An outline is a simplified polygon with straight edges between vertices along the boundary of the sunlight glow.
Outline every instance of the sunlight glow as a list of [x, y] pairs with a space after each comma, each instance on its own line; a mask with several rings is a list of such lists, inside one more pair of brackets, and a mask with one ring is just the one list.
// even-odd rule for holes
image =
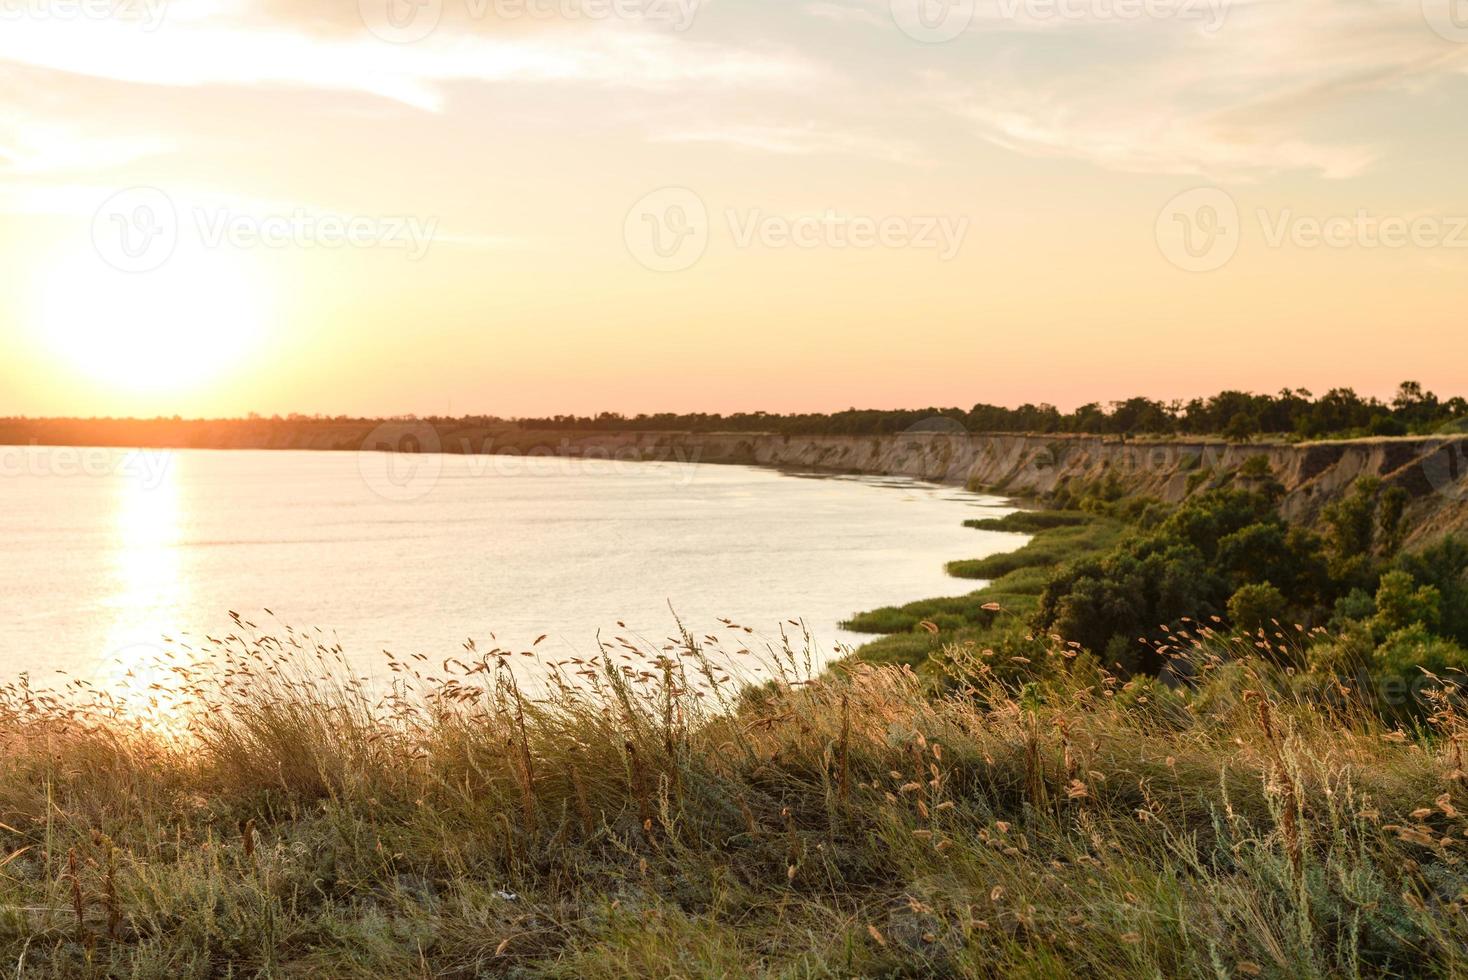
[[104, 651], [90, 679], [112, 698], [118, 709], [136, 720], [174, 716], [179, 696], [167, 667], [172, 656], [160, 639], [175, 631], [187, 590], [187, 578], [180, 567], [180, 495], [171, 464], [157, 486], [130, 476], [117, 477], [117, 536], [121, 544], [113, 594], [106, 603], [116, 616]]
[[237, 255], [182, 247], [163, 267], [146, 273], [127, 273], [109, 267], [92, 251], [80, 251], [55, 263], [41, 282], [33, 316], [48, 346], [72, 369], [92, 379], [124, 391], [174, 391], [192, 388], [212, 380], [249, 350], [266, 328], [267, 302], [249, 266]]

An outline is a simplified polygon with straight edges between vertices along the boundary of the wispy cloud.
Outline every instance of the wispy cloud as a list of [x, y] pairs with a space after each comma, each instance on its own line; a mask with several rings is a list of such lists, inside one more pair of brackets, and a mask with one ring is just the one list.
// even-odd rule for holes
[[718, 143], [771, 154], [797, 156], [829, 155], [857, 157], [903, 164], [926, 163], [924, 152], [911, 142], [887, 136], [841, 130], [814, 123], [802, 125], [769, 125], [749, 124], [711, 125], [658, 132], [652, 138], [653, 142], [674, 143]]
[[55, 174], [103, 169], [123, 165], [173, 149], [175, 145], [171, 139], [161, 136], [91, 131], [74, 122], [44, 117], [11, 107], [0, 110], [0, 172], [16, 175]]
[[[945, 75], [937, 98], [994, 144], [1025, 154], [1073, 157], [1113, 170], [1247, 178], [1288, 171], [1313, 172], [1327, 178], [1348, 178], [1364, 171], [1387, 150], [1380, 137], [1364, 140], [1349, 118], [1356, 101], [1385, 93], [1406, 98], [1465, 69], [1468, 45], [1449, 45], [1427, 30], [1415, 5], [1333, 0], [1291, 0], [1287, 3], [1250, 4], [1232, 12], [1225, 28], [1212, 32], [1174, 22], [1137, 24], [1122, 59], [1093, 44], [1088, 58], [1057, 62], [1053, 48], [1037, 50], [1018, 42], [1007, 44], [980, 82]], [[1095, 25], [1080, 25], [1085, 36], [1095, 43]]]
[[874, 6], [838, 2], [838, 0], [816, 0], [803, 5], [802, 10], [810, 16], [833, 22], [860, 24], [890, 29], [894, 26], [890, 14], [879, 10]]
[[0, 35], [0, 61], [131, 83], [174, 86], [282, 86], [377, 95], [425, 110], [443, 109], [446, 86], [456, 83], [581, 83], [628, 88], [698, 85], [733, 88], [796, 84], [816, 71], [810, 60], [788, 51], [746, 49], [701, 42], [626, 25], [600, 25], [594, 30], [536, 32], [504, 37], [444, 30], [413, 44], [388, 44], [363, 32], [312, 33], [296, 28], [241, 23], [222, 18], [182, 19], [150, 32], [118, 20], [70, 21], [42, 18], [9, 23]]

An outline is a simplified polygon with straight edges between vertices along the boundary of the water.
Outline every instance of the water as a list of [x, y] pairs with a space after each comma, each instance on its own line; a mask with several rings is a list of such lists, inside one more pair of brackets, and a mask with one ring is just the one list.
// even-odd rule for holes
[[547, 633], [537, 652], [570, 655], [595, 651], [598, 631], [660, 640], [674, 631], [673, 608], [695, 632], [715, 632], [723, 616], [773, 638], [788, 619], [804, 619], [826, 653], [864, 638], [840, 631], [837, 623], [856, 611], [925, 597], [964, 594], [978, 584], [946, 577], [942, 563], [1012, 549], [1023, 539], [964, 528], [962, 520], [1008, 512], [1001, 499], [894, 478], [815, 478], [750, 467], [553, 459], [287, 452], [141, 451], [0, 447], [0, 678], [31, 671], [38, 682], [58, 671], [97, 677], [104, 666], [167, 642], [194, 644], [229, 633], [231, 609], [269, 630], [286, 624], [333, 633], [364, 672], [387, 651], [440, 658], [459, 652], [465, 640], [520, 651]]

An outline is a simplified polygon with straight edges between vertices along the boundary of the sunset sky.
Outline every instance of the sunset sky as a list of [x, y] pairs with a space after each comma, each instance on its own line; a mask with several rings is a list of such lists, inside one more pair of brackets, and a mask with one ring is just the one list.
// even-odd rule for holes
[[1383, 396], [1408, 377], [1446, 394], [1468, 393], [1468, 5], [1452, 0], [703, 0], [0, 0], [0, 339], [0, 415], [428, 414], [776, 410], [1085, 401], [1343, 385]]

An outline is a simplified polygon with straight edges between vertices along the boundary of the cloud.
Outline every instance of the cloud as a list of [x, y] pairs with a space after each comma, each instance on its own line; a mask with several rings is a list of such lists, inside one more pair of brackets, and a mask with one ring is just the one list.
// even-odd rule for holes
[[894, 26], [890, 13], [884, 15], [871, 6], [852, 5], [831, 0], [816, 0], [803, 5], [802, 10], [809, 15], [820, 19], [842, 23], [853, 23], [890, 29]]
[[756, 87], [763, 85], [795, 85], [819, 72], [807, 59], [785, 50], [730, 48], [624, 24], [599, 24], [593, 29], [500, 36], [441, 29], [415, 43], [390, 44], [361, 31], [314, 33], [294, 27], [232, 20], [227, 13], [202, 16], [203, 7], [183, 4], [193, 15], [170, 19], [156, 30], [139, 30], [137, 24], [116, 20], [67, 20], [40, 18], [10, 23], [0, 35], [0, 62], [138, 84], [177, 86], [282, 86], [376, 95], [432, 112], [444, 108], [446, 86], [455, 83], [583, 83], [616, 88], [657, 88], [673, 86]]
[[484, 34], [505, 37], [540, 31], [558, 31], [614, 22], [677, 30], [686, 29], [714, 0], [114, 0], [133, 3], [168, 3], [171, 20], [228, 19], [243, 26], [284, 28], [317, 35], [336, 36], [371, 35], [371, 28], [387, 24], [431, 23], [435, 33]]
[[1333, 179], [1352, 177], [1366, 170], [1379, 154], [1378, 148], [1358, 143], [1338, 144], [1299, 138], [1284, 130], [1259, 125], [1240, 110], [1231, 115], [1247, 117], [1230, 124], [1225, 113], [1208, 113], [1151, 105], [1125, 107], [1031, 91], [1020, 109], [998, 94], [979, 95], [954, 108], [956, 113], [976, 125], [985, 139], [1003, 148], [1028, 155], [1077, 158], [1107, 169], [1136, 173], [1193, 174], [1219, 179], [1249, 178], [1269, 172], [1308, 171]]
[[0, 72], [0, 84], [6, 89], [8, 105], [0, 106], [0, 173], [16, 176], [84, 172], [121, 166], [175, 149], [176, 143], [168, 136], [128, 126], [104, 113], [94, 113], [85, 119], [67, 110], [75, 105], [56, 89], [36, 86], [21, 72]]
[[1415, 5], [1341, 0], [1292, 0], [1243, 6], [1231, 12], [1224, 27], [1213, 32], [1174, 21], [1136, 22], [1115, 56], [1099, 43], [1107, 31], [1094, 23], [1078, 25], [1063, 51], [1083, 50], [1087, 56], [1057, 60], [1057, 46], [1010, 41], [975, 83], [946, 73], [934, 87], [935, 98], [996, 145], [1030, 155], [1076, 158], [1112, 170], [1246, 179], [1286, 171], [1311, 172], [1327, 178], [1348, 178], [1362, 173], [1388, 149], [1378, 141], [1362, 141], [1358, 117], [1360, 101], [1380, 94], [1404, 101], [1464, 70], [1468, 45], [1448, 45], [1426, 28]]
[[30, 118], [16, 113], [0, 114], [0, 171], [24, 175], [87, 171], [119, 166], [174, 149], [175, 143], [165, 138], [89, 135], [74, 125]]
[[750, 124], [717, 125], [664, 131], [654, 135], [651, 141], [666, 143], [719, 143], [772, 154], [793, 156], [834, 155], [854, 156], [908, 165], [925, 162], [924, 154], [910, 142], [884, 136], [838, 130], [814, 123], [802, 125], [772, 125]]

